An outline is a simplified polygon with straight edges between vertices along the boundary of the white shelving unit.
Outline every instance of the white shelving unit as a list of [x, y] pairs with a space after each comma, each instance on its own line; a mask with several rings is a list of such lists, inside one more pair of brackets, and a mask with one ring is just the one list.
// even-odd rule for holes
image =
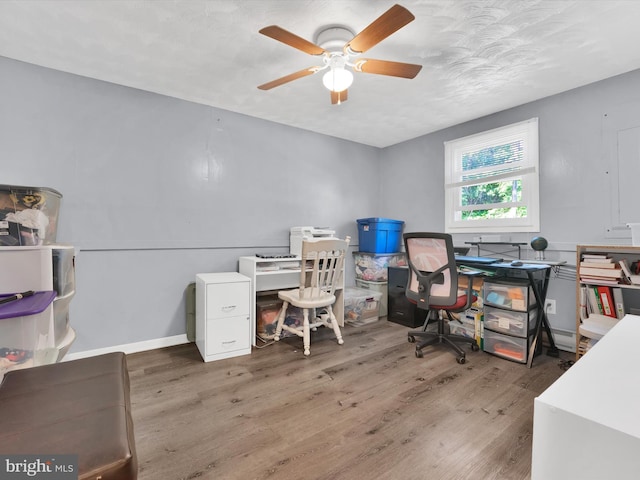
[[[576, 288], [576, 361], [585, 353], [585, 348], [583, 344], [587, 339], [579, 334], [579, 328], [581, 323], [581, 319], [580, 315], [581, 311], [581, 287], [586, 285], [591, 286], [597, 286], [599, 283], [587, 283], [580, 280], [580, 268], [579, 266], [584, 254], [605, 254], [617, 261], [623, 258], [630, 262], [640, 260], [640, 247], [636, 246], [606, 245], [577, 245], [576, 254], [577, 275]], [[636, 308], [640, 305], [640, 285], [631, 285], [619, 284], [615, 286], [623, 289], [623, 295], [625, 302], [626, 313], [634, 313]], [[631, 308], [634, 308], [634, 312], [631, 312]]]
[[235, 272], [197, 274], [196, 279], [196, 345], [204, 361], [206, 362], [243, 355], [251, 353], [251, 341], [252, 335], [250, 310], [251, 306], [250, 294], [251, 290], [250, 278]]
[[[239, 272], [250, 279], [251, 287], [250, 301], [251, 331], [251, 337], [254, 346], [256, 341], [256, 296], [270, 292], [276, 292], [280, 290], [296, 288], [300, 285], [300, 268], [301, 261], [300, 257], [292, 258], [262, 258], [254, 256], [239, 257]], [[344, 326], [344, 307], [343, 286], [335, 291], [336, 301], [333, 307], [333, 311], [340, 326]]]

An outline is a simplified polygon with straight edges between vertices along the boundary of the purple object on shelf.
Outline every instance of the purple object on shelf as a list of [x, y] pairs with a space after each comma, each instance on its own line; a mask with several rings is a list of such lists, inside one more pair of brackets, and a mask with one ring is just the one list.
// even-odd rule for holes
[[[56, 296], [56, 291], [38, 291], [34, 295], [0, 305], [0, 319], [12, 318], [37, 314], [43, 312], [53, 301]], [[7, 295], [0, 295], [0, 299], [5, 297], [12, 296], [12, 294]]]

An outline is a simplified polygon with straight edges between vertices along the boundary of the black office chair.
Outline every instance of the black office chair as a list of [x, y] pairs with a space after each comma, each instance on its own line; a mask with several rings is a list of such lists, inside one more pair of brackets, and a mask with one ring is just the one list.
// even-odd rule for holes
[[[415, 355], [419, 358], [423, 357], [423, 348], [438, 343], [448, 344], [457, 354], [457, 362], [463, 364], [466, 360], [465, 353], [457, 343], [469, 343], [473, 351], [480, 350], [476, 340], [448, 332], [448, 326], [439, 311], [444, 311], [448, 321], [459, 321], [454, 318], [452, 313], [462, 312], [469, 308], [477, 298], [473, 293], [473, 275], [458, 273], [456, 266], [453, 243], [451, 235], [442, 233], [423, 233], [405, 233], [403, 237], [410, 273], [406, 291], [408, 300], [417, 304], [418, 308], [427, 310], [427, 316], [421, 330], [408, 332], [408, 341], [412, 343], [416, 341], [416, 337], [423, 339], [416, 346]], [[469, 284], [463, 292], [458, 291], [458, 275], [466, 275]], [[437, 332], [426, 331], [430, 321], [437, 321]]]

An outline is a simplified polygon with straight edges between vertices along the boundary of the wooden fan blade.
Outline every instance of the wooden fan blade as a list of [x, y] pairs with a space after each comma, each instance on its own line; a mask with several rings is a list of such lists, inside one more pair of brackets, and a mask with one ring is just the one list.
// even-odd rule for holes
[[321, 67], [310, 67], [305, 69], [285, 76], [262, 85], [258, 86], [259, 89], [264, 90], [268, 90], [273, 88], [303, 77], [311, 75], [317, 72]]
[[348, 90], [345, 89], [344, 91], [338, 92], [331, 91], [331, 103], [334, 104], [340, 104], [344, 102], [348, 99]]
[[356, 71], [367, 73], [385, 75], [413, 79], [420, 71], [423, 65], [411, 64], [398, 62], [370, 59], [362, 59], [357, 61], [354, 67]]
[[415, 16], [405, 8], [396, 4], [358, 34], [345, 46], [345, 51], [355, 53], [363, 53], [377, 44], [407, 24], [414, 20]]
[[260, 33], [311, 55], [322, 55], [325, 51], [325, 50], [311, 42], [308, 41], [276, 25], [273, 25], [262, 28], [259, 32]]

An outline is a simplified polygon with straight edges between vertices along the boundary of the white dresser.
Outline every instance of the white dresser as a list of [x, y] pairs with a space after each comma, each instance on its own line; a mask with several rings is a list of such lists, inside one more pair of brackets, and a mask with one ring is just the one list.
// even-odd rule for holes
[[534, 412], [532, 454], [532, 480], [565, 480], [569, 479], [592, 480], [613, 479], [617, 480], [638, 479], [640, 470], [640, 418], [638, 411], [640, 404], [640, 386], [638, 382], [638, 344], [640, 337], [640, 316], [626, 314], [606, 335], [545, 391], [535, 399]]
[[196, 275], [196, 345], [202, 357], [205, 362], [243, 355], [251, 353], [252, 336], [251, 321], [251, 285], [250, 278], [235, 272], [224, 272], [222, 273], [204, 273]]

